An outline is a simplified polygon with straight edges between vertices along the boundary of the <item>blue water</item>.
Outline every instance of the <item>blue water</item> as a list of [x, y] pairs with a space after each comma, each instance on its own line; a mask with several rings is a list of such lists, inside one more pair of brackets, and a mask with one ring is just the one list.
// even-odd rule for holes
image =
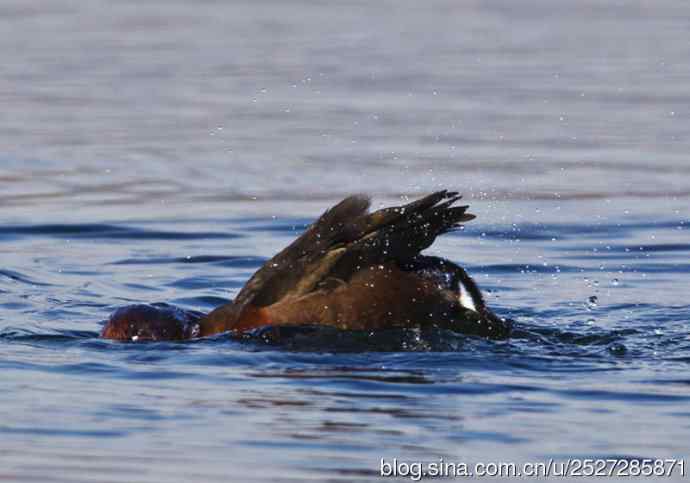
[[375, 477], [380, 457], [414, 460], [479, 461], [492, 460], [533, 461], [573, 457], [687, 457], [690, 345], [687, 294], [688, 221], [674, 215], [659, 221], [623, 217], [598, 223], [474, 224], [439, 241], [436, 251], [464, 264], [483, 286], [495, 311], [518, 321], [512, 340], [490, 341], [443, 331], [388, 331], [377, 334], [298, 333], [279, 343], [258, 339], [241, 341], [224, 336], [184, 343], [125, 344], [97, 339], [100, 322], [115, 308], [129, 303], [166, 301], [183, 307], [207, 311], [226, 300], [267, 257], [274, 244], [286, 244], [304, 226], [305, 218], [185, 219], [163, 222], [11, 225], [2, 229], [0, 248], [3, 269], [0, 273], [2, 441], [5, 474], [20, 480], [42, 480], [50, 473], [62, 482], [91, 478], [119, 481], [228, 481], [228, 475], [244, 475], [241, 480], [281, 478], [345, 481]]
[[[0, 4], [0, 410], [0, 480], [34, 482], [376, 481], [380, 459], [463, 462], [538, 462], [553, 458], [685, 458], [687, 467], [690, 406], [690, 246], [688, 208], [690, 197], [690, 48], [685, 1], [531, 1], [354, 3], [349, 6], [307, 2], [78, 2], [58, 0], [42, 6], [11, 0]], [[375, 207], [401, 202], [442, 187], [462, 191], [478, 218], [460, 232], [444, 236], [428, 251], [460, 263], [478, 281], [494, 311], [517, 322], [511, 340], [491, 341], [440, 330], [396, 330], [372, 334], [298, 330], [280, 343], [263, 336], [238, 341], [226, 335], [182, 343], [127, 344], [97, 339], [103, 322], [113, 310], [126, 304], [163, 302], [204, 312], [231, 299], [256, 268], [297, 236], [311, 220], [347, 193], [371, 192]]]

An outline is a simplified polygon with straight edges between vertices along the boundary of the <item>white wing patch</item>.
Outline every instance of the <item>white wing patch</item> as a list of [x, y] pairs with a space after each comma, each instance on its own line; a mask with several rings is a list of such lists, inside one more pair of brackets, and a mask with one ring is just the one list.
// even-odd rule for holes
[[477, 312], [477, 308], [475, 302], [471, 293], [465, 286], [461, 280], [459, 286], [460, 291], [459, 298], [460, 304], [465, 308], [472, 311]]

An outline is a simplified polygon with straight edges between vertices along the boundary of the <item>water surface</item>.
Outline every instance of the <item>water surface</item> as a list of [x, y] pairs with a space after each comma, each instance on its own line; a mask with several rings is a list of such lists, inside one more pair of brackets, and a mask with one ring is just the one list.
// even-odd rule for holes
[[[690, 336], [688, 204], [690, 198], [689, 45], [684, 2], [531, 2], [518, 6], [511, 2], [354, 3], [347, 6], [307, 2], [64, 2], [38, 6], [10, 0], [0, 5], [0, 206], [0, 479], [44, 482], [367, 481], [376, 479], [380, 459], [525, 462], [572, 457], [688, 458]], [[430, 251], [464, 265], [482, 286], [494, 311], [518, 321], [514, 338], [495, 342], [442, 331], [395, 331], [378, 334], [302, 333], [280, 344], [220, 337], [184, 343], [122, 344], [96, 338], [103, 320], [119, 305], [161, 301], [204, 312], [231, 299], [255, 269], [296, 236], [325, 208], [352, 191], [373, 193], [375, 206], [400, 202], [441, 187], [461, 190], [478, 218], [463, 231], [441, 238]]]

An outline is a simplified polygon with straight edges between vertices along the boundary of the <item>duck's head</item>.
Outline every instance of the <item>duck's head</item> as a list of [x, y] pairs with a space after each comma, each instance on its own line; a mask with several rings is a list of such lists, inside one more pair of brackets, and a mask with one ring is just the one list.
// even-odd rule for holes
[[165, 304], [158, 304], [148, 305], [140, 304], [123, 307], [115, 311], [106, 323], [100, 335], [104, 338], [127, 341], [181, 340], [197, 336], [198, 326], [202, 314], [192, 311], [184, 310]]

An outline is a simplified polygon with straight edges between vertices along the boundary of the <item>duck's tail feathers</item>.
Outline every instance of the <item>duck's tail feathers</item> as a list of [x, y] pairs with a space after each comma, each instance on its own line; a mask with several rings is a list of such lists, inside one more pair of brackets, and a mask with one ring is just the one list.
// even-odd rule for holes
[[[459, 227], [464, 223], [476, 217], [467, 212], [468, 206], [453, 206], [462, 197], [457, 193], [444, 190], [432, 194], [403, 206], [381, 210], [363, 217], [357, 222], [365, 227], [351, 243], [347, 250], [353, 256], [357, 256], [365, 263], [376, 263], [380, 261], [391, 260], [405, 261], [412, 258], [431, 245], [437, 236]], [[383, 219], [388, 223], [377, 223]]]

